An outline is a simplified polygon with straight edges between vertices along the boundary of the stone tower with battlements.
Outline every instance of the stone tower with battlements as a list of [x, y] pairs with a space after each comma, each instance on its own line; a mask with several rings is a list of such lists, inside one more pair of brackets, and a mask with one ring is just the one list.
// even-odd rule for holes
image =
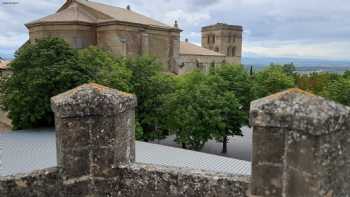
[[202, 47], [224, 54], [227, 57], [226, 60], [227, 63], [236, 64], [241, 64], [242, 46], [242, 36], [243, 28], [242, 26], [230, 25], [222, 23], [216, 23], [218, 24], [202, 27]]

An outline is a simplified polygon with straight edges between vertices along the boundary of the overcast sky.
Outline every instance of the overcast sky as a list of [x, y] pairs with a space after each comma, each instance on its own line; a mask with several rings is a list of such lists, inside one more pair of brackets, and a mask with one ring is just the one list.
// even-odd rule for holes
[[[189, 38], [191, 42], [200, 44], [200, 27], [218, 22], [240, 25], [244, 26], [244, 56], [283, 57], [315, 58], [341, 60], [350, 60], [350, 0], [230, 0], [94, 0], [98, 2], [124, 7], [131, 4], [131, 9], [171, 25], [175, 19], [179, 21], [180, 28], [184, 30], [182, 34], [182, 39]], [[0, 22], [1, 26], [0, 37], [0, 53], [8, 54], [13, 52], [28, 39], [28, 34], [24, 24], [31, 21], [53, 13], [63, 4], [65, 0], [0, 0]]]

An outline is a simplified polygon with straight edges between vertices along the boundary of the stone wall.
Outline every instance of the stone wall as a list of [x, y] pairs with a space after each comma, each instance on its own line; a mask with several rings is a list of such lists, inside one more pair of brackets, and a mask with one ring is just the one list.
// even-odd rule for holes
[[[112, 187], [112, 196], [122, 196], [137, 197], [141, 196], [154, 197], [166, 196], [171, 197], [186, 196], [203, 197], [201, 196], [210, 197], [218, 197], [216, 196], [225, 197], [248, 197], [249, 177], [243, 176], [236, 176], [227, 174], [190, 169], [186, 169], [146, 164], [131, 164], [118, 167], [118, 174], [117, 178], [122, 181], [118, 182], [117, 187]], [[105, 187], [102, 191], [109, 191]]]
[[49, 37], [58, 37], [64, 39], [71, 47], [76, 48], [83, 48], [87, 47], [91, 45], [96, 45], [96, 29], [93, 25], [87, 24], [46, 24], [48, 25], [32, 26], [29, 27], [29, 33], [30, 41], [33, 42], [37, 39], [43, 39]]
[[[100, 25], [96, 27], [97, 25], [73, 23], [59, 24], [45, 24], [30, 26], [28, 26], [30, 41], [34, 41], [37, 39], [41, 39], [49, 37], [58, 37], [63, 39], [74, 48], [85, 48], [92, 45], [109, 51], [117, 57], [122, 56], [135, 57], [143, 55], [150, 55], [157, 58], [164, 65], [169, 67], [174, 66], [174, 62], [178, 57], [179, 49], [180, 31], [173, 31], [147, 28], [141, 25], [124, 23], [116, 23]], [[164, 70], [168, 70], [169, 68], [165, 66]]]
[[21, 174], [13, 176], [4, 177], [0, 177], [0, 196], [3, 197], [56, 197], [59, 192], [60, 184], [57, 168], [52, 168], [46, 169], [41, 170], [28, 174]]
[[240, 58], [238, 57], [231, 57], [231, 58], [224, 56], [213, 56], [193, 55], [181, 55], [178, 59], [179, 65], [175, 72], [178, 74], [182, 74], [190, 72], [197, 69], [206, 72], [208, 72], [212, 66], [218, 67], [219, 66], [225, 63], [233, 64], [238, 65], [240, 64]]
[[59, 172], [57, 168], [46, 169], [27, 174], [5, 177], [0, 177], [0, 196], [7, 197], [71, 197], [87, 196], [94, 192], [94, 196], [125, 197], [152, 197], [167, 196], [171, 197], [186, 196], [203, 197], [201, 196], [212, 197], [248, 197], [249, 177], [209, 172], [192, 169], [184, 169], [173, 167], [160, 166], [147, 164], [136, 164], [120, 165], [112, 171], [113, 177], [96, 180], [94, 185], [90, 184], [88, 179], [79, 182], [74, 182], [64, 187], [62, 180], [58, 177]]
[[297, 89], [292, 89], [252, 102], [250, 120], [253, 127], [253, 148], [252, 177], [198, 170], [146, 164], [134, 163], [135, 154], [134, 125], [136, 100], [135, 96], [95, 84], [86, 84], [52, 98], [52, 107], [55, 114], [55, 120], [57, 136], [58, 167], [44, 170], [29, 174], [0, 178], [0, 196], [77, 197], [97, 197], [101, 196], [126, 197], [187, 196], [224, 197], [228, 196], [241, 197], [345, 197], [350, 195], [349, 179], [350, 175], [350, 108], [335, 103]]

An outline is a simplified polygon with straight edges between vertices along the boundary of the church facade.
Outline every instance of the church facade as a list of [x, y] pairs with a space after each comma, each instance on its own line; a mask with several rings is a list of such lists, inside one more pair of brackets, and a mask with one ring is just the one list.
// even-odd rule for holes
[[124, 56], [133, 57], [143, 55], [149, 55], [158, 58], [165, 67], [164, 70], [179, 74], [187, 72], [196, 68], [207, 70], [211, 66], [215, 66], [224, 63], [240, 64], [241, 59], [242, 37], [242, 27], [229, 25], [220, 23], [202, 28], [202, 48], [187, 41], [180, 41], [180, 34], [182, 31], [178, 26], [177, 22], [172, 26], [167, 25], [155, 20], [132, 11], [129, 6], [125, 9], [86, 0], [67, 0], [64, 4], [56, 13], [26, 24], [29, 31], [29, 37], [31, 41], [48, 37], [58, 37], [62, 38], [74, 48], [83, 48], [93, 45], [109, 51], [116, 56]]

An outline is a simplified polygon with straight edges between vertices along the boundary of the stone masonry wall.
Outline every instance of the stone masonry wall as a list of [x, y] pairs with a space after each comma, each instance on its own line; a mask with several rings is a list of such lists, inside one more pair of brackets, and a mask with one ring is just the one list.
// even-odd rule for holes
[[59, 192], [60, 184], [57, 168], [46, 169], [37, 171], [29, 174], [21, 174], [13, 176], [0, 177], [0, 196], [3, 197], [56, 197]]
[[90, 185], [90, 187], [87, 191], [84, 184], [72, 184], [75, 186], [63, 188], [62, 181], [58, 175], [58, 169], [54, 168], [46, 169], [34, 172], [30, 174], [26, 174], [0, 178], [0, 196], [5, 197], [61, 197], [72, 196], [76, 197], [83, 196], [87, 196], [90, 190], [95, 190], [95, 196], [124, 197], [153, 197], [166, 196], [171, 197], [184, 196], [203, 197], [201, 196], [214, 197], [218, 196], [223, 197], [248, 197], [249, 176], [236, 176], [228, 174], [204, 171], [192, 169], [185, 169], [173, 167], [134, 163], [136, 164], [122, 165], [112, 170], [113, 177], [98, 180], [95, 186]]
[[118, 177], [120, 181], [117, 186], [113, 188], [115, 196], [137, 197], [141, 196], [154, 197], [166, 196], [171, 197], [183, 196], [204, 197], [248, 197], [249, 177], [247, 176], [237, 176], [228, 174], [189, 169], [171, 167], [145, 164], [131, 164], [118, 167]]

